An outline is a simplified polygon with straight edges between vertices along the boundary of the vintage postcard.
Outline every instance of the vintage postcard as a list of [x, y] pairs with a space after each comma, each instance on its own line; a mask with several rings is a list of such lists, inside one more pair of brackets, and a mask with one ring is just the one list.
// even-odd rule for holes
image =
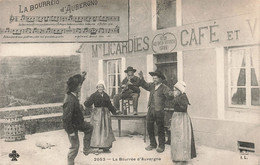
[[260, 165], [260, 22], [260, 0], [254, 0], [94, 0], [0, 0], [0, 165], [129, 165]]

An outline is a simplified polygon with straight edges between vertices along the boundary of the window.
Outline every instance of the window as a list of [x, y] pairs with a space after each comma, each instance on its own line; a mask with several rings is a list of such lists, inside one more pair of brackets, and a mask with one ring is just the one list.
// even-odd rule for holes
[[156, 6], [157, 24], [157, 29], [163, 29], [176, 26], [176, 0], [156, 0]]
[[235, 106], [242, 107], [253, 107], [260, 106], [260, 83], [259, 78], [260, 64], [259, 66], [260, 61], [259, 46], [255, 46], [251, 47], [246, 47], [234, 48], [228, 49], [228, 56], [229, 88], [229, 105], [233, 107]]
[[104, 69], [106, 69], [105, 72], [106, 73], [107, 89], [108, 94], [112, 100], [113, 96], [114, 98], [114, 95], [119, 93], [120, 92], [121, 74], [121, 59], [112, 59], [114, 60], [110, 60], [104, 61], [105, 66]]
[[[159, 54], [155, 55], [156, 59], [156, 63], [155, 64], [158, 70], [159, 70], [163, 73], [166, 78], [166, 81], [163, 83], [165, 84], [172, 89], [173, 89], [173, 87], [178, 80], [177, 77], [177, 53], [169, 53], [167, 54]], [[171, 108], [172, 106], [172, 105], [171, 101], [166, 101], [166, 108]]]

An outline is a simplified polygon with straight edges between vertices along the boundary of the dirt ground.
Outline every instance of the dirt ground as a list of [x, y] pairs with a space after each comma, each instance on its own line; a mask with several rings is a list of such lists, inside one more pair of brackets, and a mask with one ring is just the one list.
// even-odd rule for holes
[[[26, 135], [26, 140], [15, 142], [5, 142], [4, 139], [0, 139], [0, 165], [66, 165], [66, 157], [69, 146], [67, 135], [62, 129], [58, 131], [54, 131], [34, 134], [32, 135]], [[155, 150], [147, 151], [144, 149], [149, 143], [149, 141], [144, 143], [142, 135], [126, 135], [119, 138], [115, 132], [116, 139], [111, 150], [111, 153], [101, 153], [98, 155], [93, 155], [93, 154], [86, 156], [82, 153], [82, 143], [83, 133], [79, 133], [80, 143], [80, 150], [77, 157], [76, 156], [75, 164], [82, 165], [110, 165], [108, 164], [117, 165], [129, 165], [133, 164], [138, 165], [154, 165], [152, 164], [160, 165], [160, 164], [164, 165], [173, 164], [170, 155], [170, 146], [166, 144], [166, 148], [164, 152], [159, 154]], [[251, 154], [247, 155], [242, 155], [238, 152], [234, 152], [201, 146], [196, 145], [197, 153], [197, 158], [192, 160], [187, 164], [198, 165], [260, 165], [259, 157]], [[8, 154], [15, 150], [19, 155], [16, 161], [12, 161]], [[53, 146], [45, 149], [40, 148], [49, 146]]]

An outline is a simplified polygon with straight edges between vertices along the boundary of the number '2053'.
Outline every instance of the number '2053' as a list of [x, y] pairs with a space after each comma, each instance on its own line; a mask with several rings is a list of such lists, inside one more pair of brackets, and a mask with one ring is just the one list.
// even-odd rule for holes
[[94, 158], [94, 161], [105, 161], [105, 158]]

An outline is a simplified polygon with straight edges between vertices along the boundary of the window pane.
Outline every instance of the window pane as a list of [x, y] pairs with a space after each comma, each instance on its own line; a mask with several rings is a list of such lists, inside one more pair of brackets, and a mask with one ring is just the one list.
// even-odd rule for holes
[[260, 82], [260, 77], [259, 79], [260, 73], [259, 74], [260, 69], [259, 60], [260, 60], [259, 55], [260, 55], [257, 48], [259, 47], [255, 47], [251, 49], [251, 57], [250, 55], [251, 67], [252, 67], [251, 70], [251, 85], [254, 86], [259, 86]]
[[246, 84], [246, 70], [244, 69], [235, 68], [231, 69], [231, 85], [234, 86], [245, 86]]
[[244, 88], [232, 88], [231, 91], [232, 100], [231, 100], [233, 105], [246, 105], [246, 89]]
[[108, 74], [111, 74], [115, 73], [116, 69], [115, 66], [116, 68], [116, 61], [114, 60], [112, 60], [108, 62]]
[[169, 62], [167, 63], [172, 62], [177, 62], [177, 53], [172, 53], [170, 54], [162, 54], [156, 55], [157, 61], [157, 63], [162, 63]]
[[107, 64], [107, 73], [110, 74], [111, 62], [112, 61], [108, 61]]
[[231, 50], [231, 67], [245, 67], [245, 49], [239, 49], [237, 50]]
[[[163, 29], [165, 28], [172, 27], [176, 26], [176, 0], [156, 0], [156, 5], [157, 23], [157, 29]], [[166, 18], [171, 18], [169, 19], [164, 19]]]
[[164, 55], [157, 55], [157, 63], [161, 63], [165, 62], [165, 60]]
[[[114, 95], [118, 93], [117, 91], [120, 91], [116, 88], [119, 88], [120, 83], [119, 82], [121, 81], [120, 77], [120, 73], [119, 73], [121, 70], [121, 61], [119, 60], [111, 60], [107, 61], [107, 66], [108, 72], [107, 70], [108, 76], [107, 74], [108, 82], [108, 89], [107, 91], [109, 95], [111, 98], [112, 99]], [[118, 81], [115, 79], [118, 78]], [[119, 77], [116, 77], [117, 76]]]
[[121, 79], [119, 74], [118, 77], [118, 84], [116, 85], [120, 86], [121, 82]]
[[257, 73], [255, 68], [251, 68], [251, 86], [259, 86], [259, 74], [257, 77]]
[[251, 105], [255, 106], [259, 106], [260, 104], [260, 88], [252, 88], [251, 91]]
[[118, 60], [118, 73], [121, 73], [121, 62], [122, 61]]
[[112, 73], [116, 73], [116, 61], [113, 61], [113, 66], [111, 72]]
[[110, 75], [109, 78], [109, 87], [113, 87], [117, 84], [115, 84], [116, 79], [115, 81], [115, 75]]
[[165, 57], [165, 61], [167, 62], [171, 62], [175, 61], [176, 63], [177, 59], [177, 55], [175, 54], [176, 55], [172, 54], [166, 54]]

